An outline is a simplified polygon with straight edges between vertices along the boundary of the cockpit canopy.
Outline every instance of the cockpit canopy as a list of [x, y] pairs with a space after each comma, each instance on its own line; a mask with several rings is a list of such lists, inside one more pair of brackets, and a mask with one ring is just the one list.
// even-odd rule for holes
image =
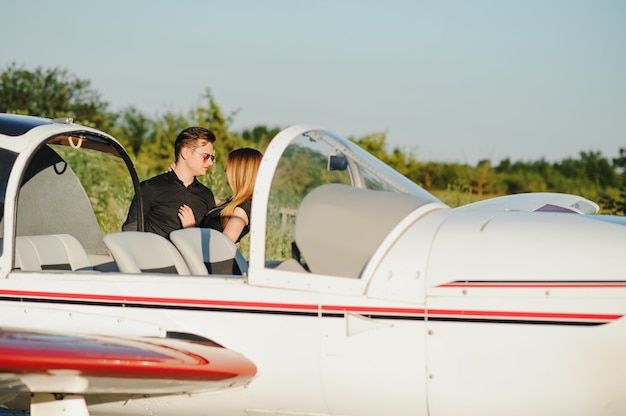
[[[326, 130], [305, 126], [294, 126], [279, 133], [273, 140], [265, 153], [258, 177], [253, 200], [253, 234], [251, 238], [251, 264], [259, 266], [301, 255], [308, 264], [313, 258], [332, 256], [323, 262], [340, 267], [314, 267], [314, 272], [356, 277], [364, 263], [394, 226], [410, 212], [426, 204], [442, 204], [438, 199], [355, 144]], [[266, 255], [257, 257], [262, 245]], [[340, 259], [361, 259], [344, 262]], [[339, 259], [332, 260], [333, 254]]]

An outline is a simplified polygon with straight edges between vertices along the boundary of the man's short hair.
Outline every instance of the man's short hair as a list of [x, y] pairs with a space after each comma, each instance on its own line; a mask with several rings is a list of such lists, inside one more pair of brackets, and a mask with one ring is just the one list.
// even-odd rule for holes
[[174, 146], [175, 160], [177, 160], [183, 147], [188, 146], [195, 146], [197, 142], [201, 142], [201, 147], [207, 143], [215, 143], [216, 139], [215, 135], [208, 129], [201, 127], [193, 126], [195, 127], [189, 127], [180, 132], [176, 139]]

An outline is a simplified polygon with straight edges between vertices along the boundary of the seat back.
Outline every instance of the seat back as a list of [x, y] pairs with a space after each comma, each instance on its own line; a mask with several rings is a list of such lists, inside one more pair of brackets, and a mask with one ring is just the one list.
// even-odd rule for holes
[[248, 267], [247, 262], [237, 247], [230, 238], [215, 229], [205, 228], [186, 228], [184, 229], [176, 230], [170, 233], [170, 239], [181, 253], [193, 275], [219, 274], [236, 275], [246, 275]]
[[108, 234], [104, 236], [104, 241], [111, 252], [120, 272], [128, 273], [155, 272], [159, 273], [190, 274], [187, 266], [181, 255], [176, 249], [172, 243], [162, 236], [148, 232], [126, 231]]
[[73, 163], [65, 164], [64, 159], [48, 146], [42, 146], [33, 156], [24, 174], [18, 197], [16, 221], [16, 235], [39, 235], [68, 234], [72, 235], [78, 240], [85, 251], [91, 254], [106, 248], [103, 242], [101, 229], [87, 194], [79, 178], [72, 169]]
[[423, 203], [411, 195], [392, 192], [363, 189], [340, 184], [326, 184], [315, 189], [303, 199], [297, 212], [295, 228], [295, 242], [310, 271], [319, 274], [358, 278], [369, 260], [384, 239], [399, 222]]
[[76, 271], [79, 270], [93, 270], [93, 267], [84, 249], [78, 240], [70, 234], [50, 234], [48, 235], [16, 236], [16, 245], [15, 268], [27, 271], [58, 270]]

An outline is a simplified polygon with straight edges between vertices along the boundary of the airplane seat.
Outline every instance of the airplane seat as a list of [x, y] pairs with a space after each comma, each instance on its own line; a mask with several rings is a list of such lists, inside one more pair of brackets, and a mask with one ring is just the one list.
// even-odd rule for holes
[[276, 270], [280, 270], [294, 272], [307, 272], [308, 270], [297, 260], [293, 258], [289, 258], [284, 260], [277, 264], [274, 268]]
[[104, 241], [111, 253], [121, 273], [170, 273], [184, 275], [190, 274], [189, 270], [184, 260], [172, 243], [165, 238], [155, 233], [134, 231], [126, 231], [108, 234], [104, 236]]
[[295, 242], [305, 263], [312, 273], [355, 278], [359, 278], [362, 271], [371, 257], [384, 239], [403, 218], [422, 204], [418, 199], [410, 195], [393, 192], [363, 189], [341, 184], [326, 184], [315, 189], [304, 197], [298, 209], [295, 226]]
[[170, 238], [185, 260], [189, 268], [192, 275], [222, 274], [229, 275], [246, 275], [248, 268], [247, 262], [237, 247], [229, 237], [214, 229], [194, 227], [177, 230], [170, 233]]
[[17, 236], [16, 240], [15, 263], [15, 268], [26, 271], [59, 270], [73, 271], [94, 270], [85, 250], [77, 239], [71, 235], [67, 234], [49, 234], [47, 235]]

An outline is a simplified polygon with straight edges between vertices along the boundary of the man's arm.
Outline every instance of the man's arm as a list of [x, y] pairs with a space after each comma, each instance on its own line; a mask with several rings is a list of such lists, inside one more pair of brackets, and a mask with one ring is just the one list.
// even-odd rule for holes
[[122, 226], [122, 231], [138, 231], [137, 224], [137, 219], [138, 215], [137, 208], [136, 195], [132, 200], [126, 220]]

